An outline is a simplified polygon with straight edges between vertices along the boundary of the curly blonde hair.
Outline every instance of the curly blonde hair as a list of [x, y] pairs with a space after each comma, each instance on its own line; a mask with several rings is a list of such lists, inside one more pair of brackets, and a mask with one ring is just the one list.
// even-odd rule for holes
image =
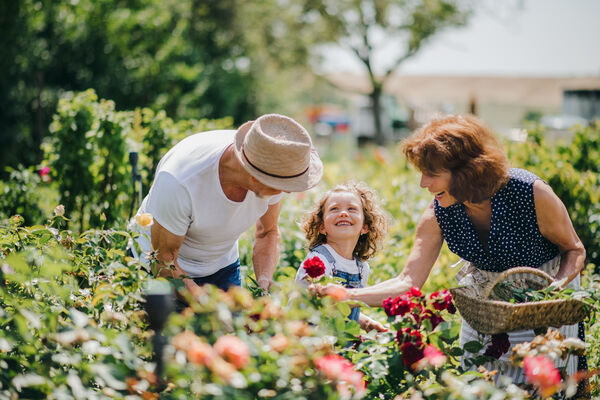
[[326, 236], [318, 231], [323, 225], [324, 221], [323, 217], [325, 204], [333, 193], [342, 192], [346, 192], [356, 194], [361, 201], [364, 218], [364, 222], [369, 228], [368, 232], [360, 236], [354, 249], [353, 254], [356, 258], [362, 261], [366, 260], [375, 254], [380, 246], [387, 231], [388, 225], [388, 218], [379, 205], [375, 192], [363, 183], [359, 183], [351, 181], [339, 185], [325, 193], [316, 205], [304, 218], [301, 224], [301, 228], [305, 233], [309, 250], [321, 244], [327, 243]]

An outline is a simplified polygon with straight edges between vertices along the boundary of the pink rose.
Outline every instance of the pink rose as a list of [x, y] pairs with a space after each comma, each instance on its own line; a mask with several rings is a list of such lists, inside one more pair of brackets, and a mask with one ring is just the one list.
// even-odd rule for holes
[[239, 370], [249, 363], [250, 355], [249, 349], [245, 342], [244, 342], [236, 336], [231, 335], [227, 335], [219, 338], [215, 343], [213, 347], [219, 355], [232, 364]]
[[328, 379], [335, 381], [343, 382], [344, 384], [338, 386], [338, 391], [343, 392], [347, 390], [347, 385], [351, 385], [354, 389], [356, 394], [365, 392], [365, 383], [363, 374], [359, 371], [355, 371], [352, 363], [346, 359], [336, 354], [331, 354], [319, 358], [315, 360], [315, 367]]
[[544, 398], [552, 396], [559, 388], [561, 380], [560, 374], [553, 362], [543, 355], [541, 355], [534, 357], [525, 357], [523, 361], [523, 366], [527, 381], [540, 389], [540, 393]]
[[436, 368], [441, 367], [446, 361], [446, 357], [441, 350], [432, 345], [427, 345], [423, 351], [424, 360], [426, 360], [428, 364]]

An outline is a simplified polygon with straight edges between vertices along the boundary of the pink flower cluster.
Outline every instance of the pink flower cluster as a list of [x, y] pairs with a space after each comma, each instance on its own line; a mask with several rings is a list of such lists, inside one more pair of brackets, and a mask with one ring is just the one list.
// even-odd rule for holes
[[541, 396], [544, 398], [552, 396], [559, 389], [561, 381], [560, 373], [552, 361], [543, 355], [540, 355], [535, 357], [525, 357], [523, 361], [523, 366], [527, 381], [537, 387], [540, 391]]
[[306, 272], [309, 277], [315, 279], [320, 277], [324, 274], [326, 269], [324, 263], [319, 257], [316, 256], [311, 258], [304, 261], [303, 266]]
[[354, 370], [354, 365], [348, 360], [337, 354], [331, 354], [319, 358], [315, 360], [315, 367], [328, 379], [337, 382], [337, 389], [344, 398], [349, 397], [350, 393], [350, 388], [353, 388], [356, 395], [361, 396], [366, 393], [366, 383], [361, 372]]
[[51, 182], [52, 180], [50, 174], [51, 171], [49, 167], [48, 166], [44, 166], [39, 170], [39, 174], [43, 182]]

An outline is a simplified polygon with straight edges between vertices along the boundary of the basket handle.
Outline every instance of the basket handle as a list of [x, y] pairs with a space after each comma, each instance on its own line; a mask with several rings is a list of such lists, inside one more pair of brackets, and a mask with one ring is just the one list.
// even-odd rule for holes
[[520, 273], [526, 273], [538, 276], [545, 279], [551, 284], [554, 280], [550, 275], [543, 271], [535, 268], [529, 267], [515, 267], [503, 272], [496, 280], [486, 291], [484, 298], [488, 299], [492, 292], [495, 287], [501, 282], [509, 276]]

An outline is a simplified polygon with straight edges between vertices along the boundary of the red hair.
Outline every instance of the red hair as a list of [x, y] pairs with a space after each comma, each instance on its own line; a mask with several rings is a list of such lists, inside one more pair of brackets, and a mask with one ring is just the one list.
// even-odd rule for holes
[[472, 115], [453, 115], [431, 121], [404, 141], [402, 145], [402, 150], [410, 163], [423, 173], [432, 174], [443, 171], [449, 171], [452, 175], [449, 192], [459, 202], [468, 201], [474, 203], [479, 203], [490, 198], [509, 181], [509, 164], [506, 154], [490, 129], [484, 122]]

